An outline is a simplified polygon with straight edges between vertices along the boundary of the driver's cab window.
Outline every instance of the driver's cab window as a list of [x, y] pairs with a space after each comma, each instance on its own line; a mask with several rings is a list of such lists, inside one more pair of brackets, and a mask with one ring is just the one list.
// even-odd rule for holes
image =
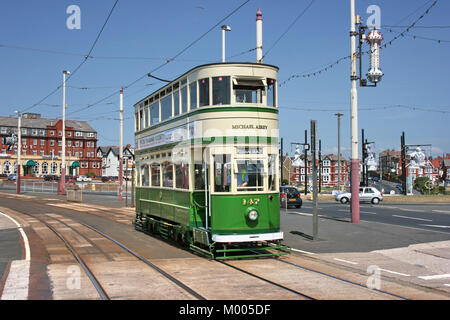
[[236, 103], [259, 104], [263, 104], [263, 95], [265, 95], [265, 80], [251, 79], [233, 79], [233, 89]]
[[237, 159], [235, 167], [235, 173], [237, 184], [237, 191], [263, 191], [264, 187], [264, 163], [262, 160], [248, 159]]
[[231, 192], [231, 154], [223, 154], [217, 155], [217, 153], [214, 157], [214, 192]]

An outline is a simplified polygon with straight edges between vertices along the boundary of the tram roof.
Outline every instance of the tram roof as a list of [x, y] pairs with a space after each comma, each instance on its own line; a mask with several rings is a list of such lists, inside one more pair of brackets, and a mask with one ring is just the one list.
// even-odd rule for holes
[[134, 106], [140, 103], [159, 91], [166, 87], [173, 85], [173, 83], [178, 81], [185, 76], [190, 73], [197, 69], [214, 66], [216, 65], [219, 66], [230, 65], [255, 66], [259, 66], [275, 68], [278, 72], [279, 68], [280, 67], [274, 66], [276, 65], [265, 64], [253, 62], [222, 62], [218, 63], [212, 63], [200, 65], [197, 66], [192, 68], [165, 85], [153, 91], [153, 92], [138, 100], [138, 102], [134, 104]]

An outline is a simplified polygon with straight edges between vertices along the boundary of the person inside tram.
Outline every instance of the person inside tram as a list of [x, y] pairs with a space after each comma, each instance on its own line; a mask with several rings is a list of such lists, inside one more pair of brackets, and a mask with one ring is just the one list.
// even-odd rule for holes
[[242, 169], [237, 175], [237, 186], [240, 187], [246, 187], [248, 184], [249, 179], [248, 177], [248, 173], [246, 168], [242, 168]]

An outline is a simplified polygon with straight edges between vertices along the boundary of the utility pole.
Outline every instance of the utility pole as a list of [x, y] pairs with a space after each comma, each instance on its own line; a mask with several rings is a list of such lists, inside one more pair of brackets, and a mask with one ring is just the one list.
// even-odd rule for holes
[[402, 175], [402, 189], [404, 195], [407, 195], [406, 184], [406, 173], [407, 175], [406, 169], [407, 171], [406, 164], [406, 151], [405, 140], [405, 136], [404, 132], [402, 132], [401, 139], [401, 155]]
[[316, 138], [317, 134], [316, 129], [316, 121], [311, 119], [311, 126], [310, 130], [311, 134], [311, 160], [312, 174], [313, 196], [313, 239], [317, 241], [318, 233], [318, 193], [317, 176], [317, 172], [316, 157], [317, 159], [316, 150], [317, 152], [316, 145]]
[[119, 201], [123, 200], [122, 196], [123, 182], [123, 87], [121, 87], [120, 90], [120, 119], [119, 117], [120, 123], [120, 138], [119, 157]]
[[21, 180], [21, 133], [21, 112], [17, 111], [16, 111], [18, 114], [18, 134], [17, 153], [17, 176], [16, 180], [17, 188], [17, 194], [20, 194]]
[[350, 34], [351, 42], [351, 87], [351, 207], [352, 223], [359, 223], [360, 219], [359, 190], [359, 170], [358, 147], [358, 113], [357, 80], [358, 80], [356, 63], [357, 58], [356, 49], [356, 37], [358, 34], [356, 31], [355, 0], [350, 0]]
[[65, 95], [66, 87], [66, 75], [70, 74], [70, 72], [65, 70], [63, 72], [63, 84], [62, 91], [63, 89], [62, 114], [62, 153], [61, 172], [61, 176], [59, 182], [59, 190], [58, 194], [61, 195], [65, 195], [66, 193], [65, 187], [66, 161], [65, 155], [66, 151], [65, 126], [65, 122], [66, 100], [66, 93]]
[[341, 161], [340, 154], [341, 156], [340, 145], [340, 117], [344, 115], [344, 114], [338, 112], [334, 115], [337, 116], [338, 130], [338, 190], [341, 191]]
[[319, 138], [319, 153], [318, 158], [319, 164], [318, 168], [319, 180], [319, 193], [321, 193], [321, 174], [322, 168], [321, 151], [321, 141]]
[[307, 188], [308, 184], [307, 175], [307, 162], [308, 164], [307, 155], [307, 150], [306, 146], [308, 145], [307, 142], [307, 130], [305, 130], [305, 139], [304, 146], [305, 146], [304, 150], [304, 154], [305, 162], [304, 161], [305, 169], [304, 167], [305, 175], [305, 186], [304, 191], [305, 197], [307, 194]]
[[365, 164], [366, 158], [366, 153], [365, 146], [366, 144], [364, 140], [364, 129], [361, 130], [362, 134], [362, 147], [361, 145], [362, 151], [362, 179], [361, 179], [363, 187], [364, 186], [366, 186], [366, 176], [365, 178], [366, 172], [366, 162]]

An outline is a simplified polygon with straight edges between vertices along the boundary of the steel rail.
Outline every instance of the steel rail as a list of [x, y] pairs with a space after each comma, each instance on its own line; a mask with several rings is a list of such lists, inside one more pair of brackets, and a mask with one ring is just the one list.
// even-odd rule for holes
[[309, 300], [317, 300], [317, 299], [300, 292], [282, 285], [278, 283], [272, 281], [259, 276], [255, 274], [235, 266], [229, 264], [223, 261], [216, 261], [227, 266], [234, 269], [256, 278], [263, 281], [275, 286], [283, 289], [305, 298]]
[[412, 299], [408, 298], [392, 293], [379, 289], [374, 288], [372, 289], [359, 283], [336, 276], [320, 271], [316, 270], [303, 266], [290, 262], [283, 260], [275, 259], [274, 257], [274, 260], [302, 269], [308, 271], [320, 274], [334, 279], [348, 283], [354, 285], [370, 290], [376, 291], [380, 293], [388, 295], [399, 298], [400, 299], [406, 300], [410, 300]]
[[106, 238], [122, 248], [146, 264], [174, 283], [178, 286], [182, 288], [190, 294], [200, 300], [207, 300], [207, 299], [183, 283], [166, 272], [155, 265], [145, 258], [141, 256], [137, 253], [130, 249], [120, 242], [114, 239], [108, 235], [104, 233], [89, 225], [75, 219], [71, 218], [74, 221], [88, 228]]
[[43, 219], [36, 216], [22, 211], [14, 210], [22, 214], [24, 214], [37, 220], [44, 224], [47, 228], [51, 230], [56, 236], [60, 238], [63, 243], [72, 254], [81, 266], [95, 288], [102, 300], [110, 300], [110, 298], [98, 280], [86, 264], [81, 257], [65, 238], [54, 228]]

